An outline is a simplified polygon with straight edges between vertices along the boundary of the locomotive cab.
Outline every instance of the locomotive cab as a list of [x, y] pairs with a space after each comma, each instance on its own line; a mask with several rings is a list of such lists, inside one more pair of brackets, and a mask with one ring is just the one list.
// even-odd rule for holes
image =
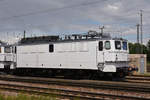
[[98, 69], [102, 71], [103, 72], [122, 72], [123, 70], [123, 74], [125, 72], [128, 72], [128, 67], [129, 69], [128, 62], [128, 52], [129, 54], [128, 46], [128, 42], [126, 40], [120, 39], [112, 39], [110, 40], [103, 40], [99, 41], [98, 46], [99, 46], [98, 50], [97, 59], [98, 65]]
[[129, 53], [128, 48], [127, 41], [119, 40], [111, 40], [109, 41], [105, 41], [105, 46], [104, 44], [105, 48], [104, 53], [105, 59], [104, 59], [106, 63], [115, 62], [123, 62], [128, 60], [128, 51]]

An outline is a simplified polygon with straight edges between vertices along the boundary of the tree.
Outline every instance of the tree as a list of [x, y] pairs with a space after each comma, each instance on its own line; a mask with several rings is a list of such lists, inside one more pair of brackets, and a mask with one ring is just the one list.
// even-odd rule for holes
[[150, 50], [150, 39], [147, 44], [148, 50]]
[[147, 50], [148, 48], [147, 57], [147, 61], [150, 61], [150, 39], [147, 44]]
[[150, 39], [147, 44], [147, 46], [139, 44], [140, 43], [129, 43], [129, 53], [132, 54], [141, 54], [141, 46], [143, 50], [142, 54], [147, 54], [147, 61], [150, 61]]
[[[132, 54], [142, 54], [140, 53], [145, 54], [149, 53], [148, 52], [148, 48], [144, 45], [142, 45], [138, 43], [129, 43], [129, 53]], [[143, 52], [141, 52], [141, 47], [143, 50]]]

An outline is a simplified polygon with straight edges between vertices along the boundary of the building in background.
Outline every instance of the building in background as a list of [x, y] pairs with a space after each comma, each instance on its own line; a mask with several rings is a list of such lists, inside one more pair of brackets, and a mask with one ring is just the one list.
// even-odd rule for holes
[[138, 69], [137, 73], [136, 71], [132, 74], [143, 74], [147, 72], [147, 55], [145, 54], [130, 54], [129, 57], [130, 61], [129, 65], [134, 68], [137, 67]]

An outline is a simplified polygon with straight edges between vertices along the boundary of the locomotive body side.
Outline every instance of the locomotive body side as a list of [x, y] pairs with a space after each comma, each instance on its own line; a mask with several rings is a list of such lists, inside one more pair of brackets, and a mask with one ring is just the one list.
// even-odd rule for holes
[[25, 45], [17, 46], [17, 68], [44, 68], [63, 69], [82, 69], [95, 70], [99, 69], [97, 67], [97, 41], [82, 41], [78, 42], [69, 42], [51, 43], [45, 44]]

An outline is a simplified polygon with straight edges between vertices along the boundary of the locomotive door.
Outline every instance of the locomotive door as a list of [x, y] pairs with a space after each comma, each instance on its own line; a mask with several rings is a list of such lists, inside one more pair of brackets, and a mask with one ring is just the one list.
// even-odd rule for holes
[[101, 65], [105, 64], [104, 63], [104, 56], [103, 45], [103, 41], [99, 41], [97, 53], [97, 63]]

